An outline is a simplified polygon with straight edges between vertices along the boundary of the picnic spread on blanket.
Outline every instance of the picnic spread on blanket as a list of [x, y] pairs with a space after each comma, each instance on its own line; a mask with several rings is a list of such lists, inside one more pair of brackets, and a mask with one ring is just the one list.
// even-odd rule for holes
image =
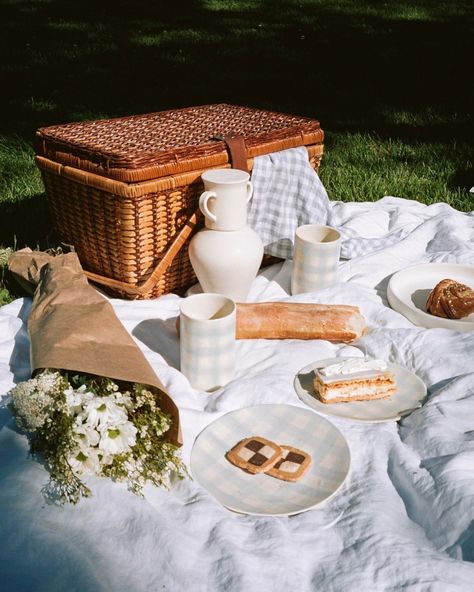
[[463, 214], [444, 204], [426, 205], [394, 196], [362, 203], [331, 201], [317, 173], [324, 137], [318, 121], [228, 105], [212, 105], [126, 118], [44, 128], [38, 132], [38, 161], [61, 238], [74, 252], [53, 254], [21, 249], [10, 258], [10, 270], [31, 295], [0, 308], [0, 522], [2, 526], [2, 579], [13, 589], [146, 590], [471, 590], [474, 579], [474, 264], [474, 212]]

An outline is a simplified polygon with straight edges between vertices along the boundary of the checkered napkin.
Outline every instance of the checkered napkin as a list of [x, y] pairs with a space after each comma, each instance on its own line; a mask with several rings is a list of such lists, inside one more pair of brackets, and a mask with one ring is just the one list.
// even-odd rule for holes
[[371, 236], [364, 236], [360, 233], [369, 234], [373, 229], [369, 228], [370, 222], [366, 221], [366, 228], [359, 230], [342, 225], [347, 221], [343, 205], [339, 202], [330, 202], [327, 221], [328, 225], [338, 229], [341, 235], [341, 258], [346, 259], [350, 259], [361, 256], [366, 255], [391, 246], [399, 242], [414, 229], [410, 226], [405, 226], [399, 227], [385, 233], [381, 236], [369, 237]]
[[255, 230], [262, 240], [267, 254], [285, 259], [292, 257], [294, 235], [297, 227], [306, 224], [327, 224], [338, 229], [342, 237], [341, 258], [349, 259], [371, 253], [399, 242], [412, 230], [407, 227], [399, 227], [380, 236], [370, 237], [370, 227], [361, 231], [343, 225], [346, 215], [338, 202], [330, 202], [326, 191], [319, 177], [308, 161], [307, 149], [299, 147], [254, 158], [252, 180], [254, 191], [249, 210], [249, 224]]
[[326, 191], [319, 178], [309, 163], [306, 149], [302, 147], [273, 153], [255, 158], [252, 173], [252, 182], [254, 189], [249, 211], [249, 225], [255, 230], [262, 240], [267, 254], [283, 258], [291, 258], [295, 231], [298, 226], [309, 223], [326, 224], [328, 213], [329, 200]]

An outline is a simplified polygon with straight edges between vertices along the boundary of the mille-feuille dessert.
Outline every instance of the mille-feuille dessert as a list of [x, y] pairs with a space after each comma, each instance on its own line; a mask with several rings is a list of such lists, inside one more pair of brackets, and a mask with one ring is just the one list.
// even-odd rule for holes
[[272, 468], [266, 470], [265, 474], [284, 481], [295, 482], [299, 480], [308, 470], [312, 461], [311, 455], [303, 450], [287, 445], [280, 445], [282, 451], [281, 458], [274, 464]]
[[371, 400], [389, 397], [396, 392], [396, 382], [394, 374], [388, 370], [386, 362], [378, 359], [352, 358], [343, 358], [337, 362], [315, 370], [314, 388], [316, 396], [325, 404], [334, 403]]
[[247, 472], [254, 474], [262, 473], [274, 466], [277, 461], [281, 458], [282, 450], [278, 445], [271, 441], [259, 436], [251, 436], [239, 442], [230, 450], [226, 453], [226, 457], [231, 463]]
[[474, 313], [474, 290], [467, 286], [454, 280], [446, 278], [439, 282], [429, 294], [426, 305], [427, 312], [435, 316], [451, 319], [461, 319], [473, 313]]

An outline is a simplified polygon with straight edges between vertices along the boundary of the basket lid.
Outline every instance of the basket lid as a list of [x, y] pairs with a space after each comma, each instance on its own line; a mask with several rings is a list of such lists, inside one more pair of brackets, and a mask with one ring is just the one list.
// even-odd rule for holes
[[228, 104], [214, 104], [127, 117], [72, 123], [41, 128], [36, 133], [36, 153], [57, 162], [125, 182], [139, 182], [179, 173], [219, 166], [224, 166], [230, 162], [228, 150], [222, 136], [244, 136], [248, 158], [301, 145], [320, 144], [324, 139], [318, 120]]

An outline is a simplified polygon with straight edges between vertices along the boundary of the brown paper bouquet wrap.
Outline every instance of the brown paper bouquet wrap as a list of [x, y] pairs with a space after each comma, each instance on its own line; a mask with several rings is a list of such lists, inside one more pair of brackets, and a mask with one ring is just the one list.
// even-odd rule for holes
[[46, 253], [24, 249], [11, 255], [8, 268], [26, 290], [34, 292], [28, 323], [28, 330], [30, 337], [30, 358], [32, 374], [43, 368], [54, 368], [95, 375], [128, 382], [137, 382], [151, 387], [160, 398], [160, 407], [171, 416], [173, 422], [168, 435], [169, 440], [176, 445], [182, 444], [178, 409], [133, 339], [117, 317], [111, 304], [89, 284], [75, 253], [53, 256]]
[[88, 283], [76, 254], [70, 253], [56, 256], [24, 249], [13, 254], [9, 260], [9, 269], [24, 288], [34, 295], [28, 322], [30, 341], [30, 358], [32, 375], [41, 369], [52, 368], [90, 374], [117, 380], [147, 385], [158, 396], [161, 409], [172, 417], [172, 425], [167, 434], [167, 440], [176, 445], [182, 444], [178, 410], [141, 351], [117, 317], [110, 303]]

